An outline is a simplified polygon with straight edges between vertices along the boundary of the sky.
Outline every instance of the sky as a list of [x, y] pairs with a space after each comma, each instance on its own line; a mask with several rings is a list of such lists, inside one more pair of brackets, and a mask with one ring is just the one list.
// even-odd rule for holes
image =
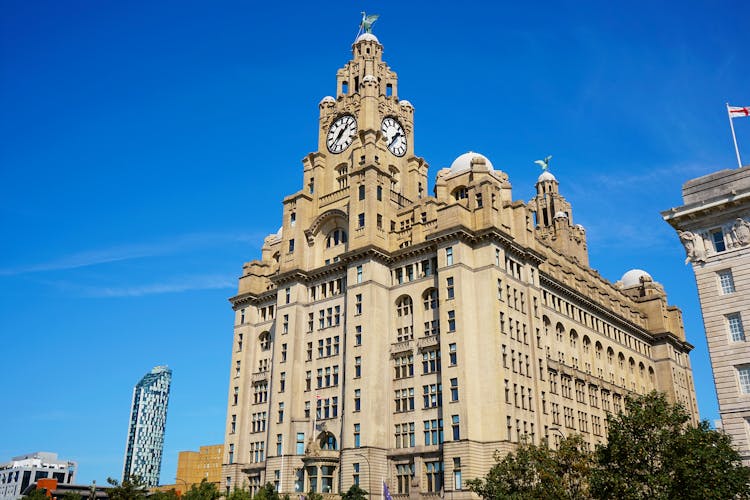
[[[533, 162], [548, 155], [562, 194], [572, 203], [574, 221], [587, 229], [591, 266], [613, 283], [631, 268], [646, 269], [683, 311], [701, 417], [713, 422], [718, 412], [694, 278], [676, 234], [659, 213], [681, 203], [681, 186], [687, 180], [737, 164], [725, 104], [750, 105], [747, 71], [750, 32], [737, 23], [750, 15], [747, 1], [408, 2], [398, 1], [303, 2], [185, 1], [0, 1], [0, 355], [3, 377], [0, 417], [0, 462], [31, 451], [51, 451], [79, 463], [78, 483], [121, 476], [133, 385], [154, 366], [167, 363], [173, 371], [161, 482], [173, 483], [178, 451], [223, 442], [234, 318], [229, 303], [244, 263], [259, 257], [263, 237], [281, 226], [282, 198], [302, 188], [302, 158], [317, 147], [318, 101], [335, 92], [335, 72], [348, 61], [362, 11], [381, 14], [373, 29], [384, 48], [384, 58], [399, 75], [399, 96], [415, 106], [415, 152], [430, 164], [430, 179], [465, 151], [479, 151], [510, 176], [515, 200], [530, 200], [539, 171]], [[743, 164], [750, 164], [750, 118], [734, 120]]]

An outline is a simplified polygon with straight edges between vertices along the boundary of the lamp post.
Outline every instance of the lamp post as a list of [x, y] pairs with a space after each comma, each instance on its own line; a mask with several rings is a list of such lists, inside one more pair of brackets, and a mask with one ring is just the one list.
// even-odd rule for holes
[[359, 453], [354, 453], [355, 456], [358, 456], [362, 458], [366, 461], [368, 469], [368, 481], [369, 485], [368, 490], [368, 499], [372, 500], [370, 499], [372, 498], [371, 485], [371, 471], [369, 459], [363, 454]]
[[188, 483], [183, 479], [177, 478], [176, 476], [175, 481], [176, 484], [178, 482], [176, 481], [180, 481], [184, 484], [185, 488], [186, 491], [179, 494], [179, 496], [180, 496], [186, 492], [187, 492], [188, 488]]
[[[565, 434], [563, 433], [559, 427], [553, 426], [554, 427], [549, 427], [548, 430], [552, 432], [557, 432], [561, 438], [565, 439]], [[556, 448], [559, 448], [559, 442], [556, 442]]]

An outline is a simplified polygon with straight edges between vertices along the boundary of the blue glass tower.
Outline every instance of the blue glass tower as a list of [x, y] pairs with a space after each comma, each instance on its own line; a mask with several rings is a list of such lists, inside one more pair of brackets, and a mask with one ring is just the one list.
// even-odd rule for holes
[[172, 372], [167, 366], [157, 366], [142, 378], [134, 388], [123, 472], [123, 481], [132, 477], [138, 477], [149, 487], [158, 486], [159, 480], [168, 403]]

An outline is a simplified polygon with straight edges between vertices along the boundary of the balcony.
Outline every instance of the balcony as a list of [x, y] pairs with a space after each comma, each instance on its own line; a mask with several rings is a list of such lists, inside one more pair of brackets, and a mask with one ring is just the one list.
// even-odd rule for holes
[[435, 346], [439, 345], [439, 335], [432, 335], [423, 337], [417, 339], [417, 346], [418, 350], [423, 350]]
[[414, 342], [413, 340], [407, 340], [391, 344], [390, 353], [391, 355], [395, 355], [404, 352], [408, 352], [413, 350]]
[[259, 371], [261, 372], [256, 372], [251, 375], [251, 381], [253, 384], [263, 382], [268, 380], [268, 371]]

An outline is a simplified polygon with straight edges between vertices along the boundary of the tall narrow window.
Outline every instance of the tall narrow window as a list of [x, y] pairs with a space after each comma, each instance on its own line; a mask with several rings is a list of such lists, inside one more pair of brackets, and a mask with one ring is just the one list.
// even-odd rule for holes
[[354, 424], [354, 446], [355, 448], [359, 448], [361, 443], [360, 438], [360, 430], [361, 428], [359, 423], [355, 423], [357, 424]]
[[359, 200], [364, 200], [365, 198], [365, 187], [364, 185], [360, 185], [358, 188], [358, 196]]
[[449, 300], [454, 298], [454, 278], [452, 277], [448, 277], [446, 281], [447, 281], [447, 299], [450, 299]]
[[738, 374], [740, 386], [740, 389], [743, 394], [750, 394], [750, 366], [744, 366], [738, 368]]
[[457, 442], [460, 438], [460, 419], [459, 415], [453, 415], [452, 418], [452, 439]]
[[735, 292], [735, 287], [731, 270], [724, 270], [717, 273], [719, 281], [720, 289], [722, 294], [727, 294]]
[[294, 252], [295, 246], [295, 241], [296, 240], [293, 239], [289, 240], [289, 244], [288, 249], [289, 253], [290, 253]]
[[305, 434], [303, 433], [297, 433], [296, 438], [296, 454], [299, 455], [303, 455], [305, 450], [304, 449], [305, 444], [304, 442], [305, 438]]
[[720, 229], [711, 232], [711, 238], [714, 244], [715, 252], [722, 252], [726, 250], [726, 246], [725, 244], [723, 231]]
[[730, 337], [733, 342], [745, 341], [744, 327], [743, 329], [741, 314], [738, 312], [726, 315]]
[[446, 261], [446, 265], [448, 266], [453, 265], [453, 251], [452, 247], [448, 247], [445, 249]]
[[363, 279], [363, 266], [359, 264], [356, 268], [356, 282], [358, 283], [362, 283]]
[[365, 226], [365, 214], [363, 213], [359, 213], [358, 216], [358, 227], [361, 228]]

